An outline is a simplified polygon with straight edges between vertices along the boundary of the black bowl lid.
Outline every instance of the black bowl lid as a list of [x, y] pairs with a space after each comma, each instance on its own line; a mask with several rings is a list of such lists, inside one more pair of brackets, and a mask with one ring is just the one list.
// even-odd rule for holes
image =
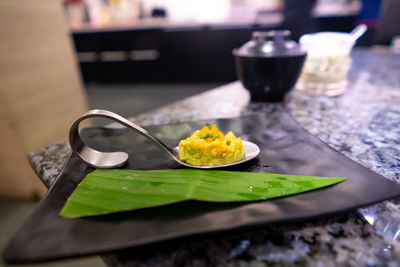
[[296, 56], [300, 56], [306, 54], [295, 41], [290, 40], [291, 31], [285, 30], [274, 30], [272, 31], [257, 31], [252, 33], [252, 37], [250, 41], [249, 41], [239, 48], [232, 51], [235, 56], [254, 57], [275, 57]]

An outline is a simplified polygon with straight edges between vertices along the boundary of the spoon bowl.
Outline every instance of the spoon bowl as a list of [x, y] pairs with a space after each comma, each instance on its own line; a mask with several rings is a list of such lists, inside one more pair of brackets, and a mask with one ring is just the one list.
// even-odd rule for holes
[[[246, 162], [257, 157], [260, 152], [260, 151], [259, 147], [255, 144], [251, 142], [243, 140], [242, 141], [244, 148], [245, 156], [242, 160], [226, 164], [217, 165], [213, 166], [201, 166], [193, 165], [183, 162], [179, 160], [179, 156], [174, 159], [178, 162], [178, 163], [187, 167], [202, 169], [211, 169], [228, 167]], [[175, 147], [175, 150], [179, 153], [179, 146]]]
[[170, 148], [159, 139], [145, 129], [121, 116], [112, 112], [105, 110], [95, 109], [87, 112], [74, 122], [70, 129], [69, 136], [69, 140], [73, 153], [77, 155], [78, 157], [89, 165], [96, 168], [114, 168], [122, 166], [128, 161], [129, 155], [125, 152], [102, 152], [94, 149], [85, 144], [81, 138], [79, 132], [79, 126], [82, 121], [89, 118], [98, 117], [108, 118], [119, 123], [124, 126], [137, 132], [146, 138], [170, 156], [170, 158], [181, 165], [192, 168], [205, 169], [211, 169], [227, 167], [246, 162], [257, 157], [260, 152], [259, 146], [253, 143], [248, 141], [243, 141], [245, 156], [243, 160], [226, 164], [210, 166], [201, 166], [193, 165], [183, 162], [179, 158], [179, 147]]

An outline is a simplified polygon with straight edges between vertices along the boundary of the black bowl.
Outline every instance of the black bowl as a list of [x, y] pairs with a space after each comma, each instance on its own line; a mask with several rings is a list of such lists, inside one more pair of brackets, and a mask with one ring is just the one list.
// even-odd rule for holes
[[238, 77], [244, 86], [250, 93], [252, 101], [259, 102], [279, 102], [283, 101], [286, 94], [288, 92], [293, 88], [301, 72], [305, 60], [306, 54], [290, 56], [275, 56], [271, 57], [243, 56], [238, 54], [236, 49], [232, 52], [235, 56], [236, 70]]

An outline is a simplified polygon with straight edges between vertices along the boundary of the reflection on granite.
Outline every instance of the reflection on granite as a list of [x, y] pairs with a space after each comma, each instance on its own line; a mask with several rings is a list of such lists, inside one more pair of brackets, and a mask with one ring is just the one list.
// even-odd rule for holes
[[[400, 56], [387, 53], [379, 53], [368, 50], [355, 50], [353, 54], [353, 65], [349, 78], [349, 89], [342, 97], [317, 97], [294, 91], [289, 95], [284, 104], [249, 103], [249, 94], [238, 82], [232, 83], [142, 115], [131, 119], [142, 126], [175, 122], [220, 117], [232, 117], [257, 112], [267, 112], [277, 108], [287, 108], [300, 124], [310, 132], [348, 157], [394, 181], [400, 182]], [[196, 238], [189, 242], [179, 243], [151, 251], [127, 250], [105, 256], [105, 260], [112, 264], [117, 262], [121, 265], [172, 266], [180, 265], [197, 266], [222, 265], [235, 266], [295, 265], [320, 266], [400, 266], [400, 199], [383, 202], [345, 215], [300, 224], [270, 225], [260, 229], [244, 230], [231, 233]], [[29, 153], [30, 162], [42, 180], [49, 186], [60, 171], [70, 152], [67, 142], [61, 142]], [[119, 127], [115, 123], [110, 127]]]
[[125, 263], [121, 266], [329, 266], [397, 266], [400, 261], [399, 246], [389, 246], [375, 233], [373, 228], [367, 224], [354, 212], [333, 218], [319, 220], [314, 222], [280, 225], [268, 225], [260, 229], [243, 230], [228, 234], [216, 234], [212, 236], [197, 238], [190, 242], [176, 242], [163, 247], [153, 247], [145, 249], [127, 249], [106, 258], [111, 266], [116, 262]]
[[375, 87], [369, 84], [370, 75], [362, 72], [344, 97], [330, 98], [321, 97], [316, 100], [309, 96], [294, 92], [289, 106], [293, 115], [307, 130], [350, 158], [390, 179], [395, 180], [400, 167], [400, 160], [397, 156], [400, 150], [400, 145], [399, 141], [400, 133], [399, 125], [400, 121], [400, 86], [395, 90], [391, 87], [380, 87], [378, 93]]

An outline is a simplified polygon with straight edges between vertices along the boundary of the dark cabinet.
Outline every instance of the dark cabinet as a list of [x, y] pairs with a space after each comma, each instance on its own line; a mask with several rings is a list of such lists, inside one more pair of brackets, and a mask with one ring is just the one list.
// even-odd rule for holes
[[256, 25], [236, 28], [221, 28], [203, 27], [182, 29], [166, 28], [101, 32], [78, 32], [72, 34], [84, 82], [228, 82], [236, 79], [232, 49], [238, 47], [249, 40], [252, 32], [256, 30], [270, 30], [270, 27], [263, 27]]

